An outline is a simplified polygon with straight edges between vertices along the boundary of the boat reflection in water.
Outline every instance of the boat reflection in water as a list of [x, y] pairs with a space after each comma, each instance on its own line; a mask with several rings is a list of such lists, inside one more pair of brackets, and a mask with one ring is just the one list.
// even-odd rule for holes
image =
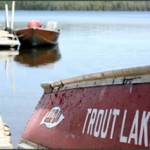
[[43, 66], [49, 64], [53, 64], [61, 58], [61, 54], [59, 52], [59, 46], [57, 45], [53, 46], [39, 47], [34, 47], [26, 49], [21, 48], [19, 51], [19, 55], [17, 55], [14, 59], [15, 61], [20, 63], [23, 64], [24, 64], [30, 67], [36, 67]]
[[11, 48], [9, 49], [0, 49], [0, 61], [4, 61], [4, 67], [5, 71], [6, 79], [8, 79], [9, 72], [10, 70], [12, 82], [12, 87], [14, 93], [15, 90], [15, 80], [14, 67], [13, 63], [14, 57], [18, 55], [19, 53], [19, 51], [15, 50], [17, 49]]

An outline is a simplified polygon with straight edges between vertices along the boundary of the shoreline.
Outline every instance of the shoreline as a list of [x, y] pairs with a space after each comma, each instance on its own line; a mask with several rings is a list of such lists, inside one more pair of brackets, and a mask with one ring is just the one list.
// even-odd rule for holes
[[[55, 1], [33, 1], [16, 1], [16, 10], [86, 10], [107, 11], [150, 11], [150, 1]], [[0, 10], [3, 10], [4, 8], [5, 1], [0, 1]], [[11, 6], [11, 1], [6, 2]]]

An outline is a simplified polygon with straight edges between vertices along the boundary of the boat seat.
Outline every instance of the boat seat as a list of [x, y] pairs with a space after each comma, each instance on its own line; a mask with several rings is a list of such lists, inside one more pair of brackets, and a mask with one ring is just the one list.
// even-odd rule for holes
[[46, 29], [56, 30], [57, 26], [57, 22], [55, 21], [48, 21], [46, 27]]

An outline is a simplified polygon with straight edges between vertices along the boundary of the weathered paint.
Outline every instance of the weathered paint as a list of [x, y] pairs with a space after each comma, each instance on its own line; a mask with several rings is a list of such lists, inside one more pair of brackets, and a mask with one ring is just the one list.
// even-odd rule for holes
[[101, 85], [95, 86], [74, 88], [66, 90], [59, 90], [55, 92], [49, 93], [51, 92], [44, 93], [36, 108], [28, 122], [26, 127], [22, 135], [22, 139], [26, 141], [30, 141], [37, 144], [47, 148], [51, 148], [56, 149], [60, 148], [65, 149], [89, 149], [112, 148], [150, 148], [150, 83], [136, 83], [134, 84], [130, 82], [129, 84]]

